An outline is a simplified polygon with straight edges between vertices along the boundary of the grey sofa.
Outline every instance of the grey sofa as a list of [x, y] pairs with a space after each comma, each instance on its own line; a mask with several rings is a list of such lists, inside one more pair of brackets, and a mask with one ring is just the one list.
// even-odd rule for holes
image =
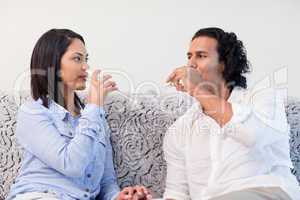
[[[126, 96], [118, 93], [108, 97], [105, 106], [108, 122], [112, 132], [111, 139], [114, 152], [114, 163], [117, 174], [120, 187], [124, 187], [130, 185], [142, 184], [151, 189], [156, 197], [162, 196], [166, 171], [166, 165], [163, 158], [162, 145], [164, 134], [168, 127], [193, 104], [193, 100], [181, 93], [176, 93], [161, 95], [149, 94]], [[16, 122], [16, 113], [19, 105], [29, 97], [27, 92], [14, 95], [4, 92], [0, 92], [0, 192], [0, 200], [5, 198], [14, 179], [17, 175], [22, 157], [22, 151], [17, 144], [14, 133]], [[291, 130], [290, 134], [291, 156], [295, 169], [292, 170], [300, 183], [300, 101], [293, 99], [289, 99], [286, 104], [286, 111]]]

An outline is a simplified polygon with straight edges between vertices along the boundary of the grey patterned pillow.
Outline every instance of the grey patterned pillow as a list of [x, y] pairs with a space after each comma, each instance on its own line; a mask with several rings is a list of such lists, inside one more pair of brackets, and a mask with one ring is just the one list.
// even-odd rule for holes
[[172, 94], [163, 96], [147, 95], [142, 96], [136, 95], [132, 95], [128, 97], [122, 96], [111, 96], [106, 103], [105, 109], [106, 109], [108, 123], [111, 129], [111, 139], [114, 152], [114, 162], [119, 182], [121, 188], [131, 185], [143, 185], [153, 191], [155, 197], [161, 197], [164, 190], [164, 183], [166, 172], [166, 165], [162, 153], [162, 143], [165, 132], [171, 124], [191, 106], [192, 102], [191, 98], [184, 95]]
[[294, 165], [294, 169], [292, 170], [293, 174], [295, 174], [299, 183], [300, 183], [300, 101], [299, 101], [295, 99], [290, 99], [286, 107], [286, 110], [288, 122], [290, 126], [290, 153], [292, 161]]
[[17, 105], [16, 105], [14, 100], [12, 96], [2, 92], [0, 94], [0, 199], [4, 198], [9, 190], [9, 188], [17, 174], [18, 173], [19, 165], [22, 156], [17, 145], [14, 135], [16, 120]]

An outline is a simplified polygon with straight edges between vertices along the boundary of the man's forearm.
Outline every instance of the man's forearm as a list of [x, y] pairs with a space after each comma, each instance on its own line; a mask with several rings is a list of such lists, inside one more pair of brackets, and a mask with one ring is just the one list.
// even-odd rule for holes
[[227, 102], [226, 100], [219, 97], [215, 95], [209, 94], [201, 94], [194, 97], [200, 102], [200, 103], [203, 109], [203, 112], [208, 115], [216, 121], [221, 127], [225, 125], [231, 118], [233, 114], [231, 103]]

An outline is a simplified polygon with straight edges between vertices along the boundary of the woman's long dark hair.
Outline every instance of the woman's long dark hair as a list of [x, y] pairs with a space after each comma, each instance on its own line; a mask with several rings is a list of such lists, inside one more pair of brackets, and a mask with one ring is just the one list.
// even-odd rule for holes
[[[32, 54], [30, 67], [31, 73], [31, 94], [34, 100], [41, 99], [45, 107], [49, 108], [49, 100], [52, 99], [61, 106], [65, 107], [64, 96], [62, 88], [64, 84], [62, 82], [60, 75], [60, 71], [61, 67], [60, 65], [62, 57], [71, 43], [75, 38], [81, 40], [85, 44], [84, 40], [82, 36], [70, 30], [66, 29], [51, 29], [42, 35], [37, 42], [35, 46]], [[81, 101], [77, 94], [75, 92], [74, 102], [77, 110], [84, 108], [84, 105]]]

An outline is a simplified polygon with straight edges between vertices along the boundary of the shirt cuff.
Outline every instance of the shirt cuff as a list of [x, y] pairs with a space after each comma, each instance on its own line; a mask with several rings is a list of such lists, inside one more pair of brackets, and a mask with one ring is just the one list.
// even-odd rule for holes
[[111, 200], [117, 200], [117, 198], [120, 193], [121, 192], [118, 192], [112, 196]]
[[81, 114], [81, 118], [79, 120], [79, 124], [80, 132], [85, 135], [89, 136], [94, 139], [98, 141], [99, 139], [104, 145], [106, 144], [104, 123], [105, 123], [106, 118], [105, 120], [105, 113], [104, 108], [94, 104], [86, 104], [86, 105]]
[[252, 108], [248, 105], [236, 103], [231, 103], [231, 104], [233, 115], [229, 122], [222, 128], [222, 133], [226, 133], [224, 138], [230, 137], [231, 138], [247, 147], [252, 147], [255, 143], [256, 139], [255, 135], [251, 131], [244, 127], [242, 123], [246, 121], [250, 116], [252, 112]]

